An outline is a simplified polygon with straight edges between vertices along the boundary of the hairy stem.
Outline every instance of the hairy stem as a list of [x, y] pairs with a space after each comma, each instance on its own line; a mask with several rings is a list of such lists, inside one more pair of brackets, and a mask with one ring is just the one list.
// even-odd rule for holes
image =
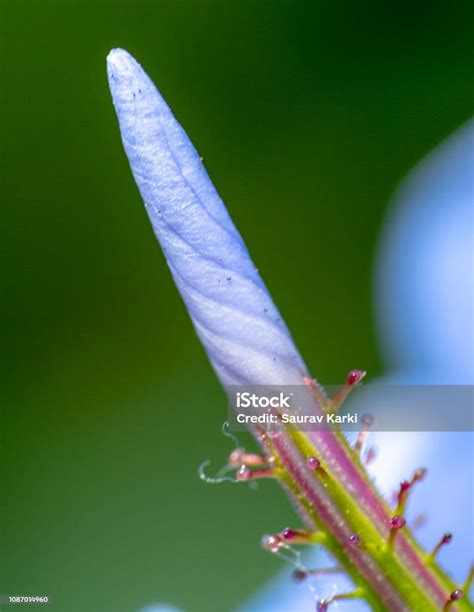
[[[439, 567], [436, 562], [427, 560], [427, 555], [416, 542], [403, 519], [394, 522], [393, 513], [371, 483], [357, 452], [349, 446], [343, 434], [337, 431], [303, 432], [289, 428], [277, 432], [253, 430], [267, 456], [271, 456], [282, 483], [290, 495], [309, 530], [324, 534], [325, 538], [319, 540], [335, 558], [357, 586], [358, 596], [365, 599], [374, 610], [407, 611], [438, 611], [443, 609], [457, 586]], [[451, 610], [473, 610], [472, 606], [466, 597], [452, 604]], [[308, 458], [317, 459], [318, 469], [309, 469]], [[393, 524], [401, 524], [403, 528], [393, 529]], [[315, 404], [315, 410], [320, 411], [320, 407]]]

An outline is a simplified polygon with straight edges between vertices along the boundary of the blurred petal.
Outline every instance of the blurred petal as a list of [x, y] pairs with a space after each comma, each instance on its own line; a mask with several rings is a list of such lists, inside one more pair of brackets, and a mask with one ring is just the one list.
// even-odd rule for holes
[[168, 604], [160, 603], [156, 603], [154, 604], [150, 604], [141, 609], [137, 612], [181, 612], [180, 609]]
[[386, 222], [377, 259], [376, 294], [379, 336], [387, 362], [397, 367], [436, 370], [443, 372], [443, 383], [474, 383], [474, 377], [474, 166], [474, 119], [451, 136], [416, 167], [403, 184], [396, 195]]
[[118, 118], [124, 147], [154, 230], [164, 252], [176, 284], [186, 304], [195, 328], [222, 383], [226, 386], [230, 384], [300, 384], [306, 369], [285, 325], [250, 257], [242, 240], [217, 192], [211, 182], [194, 147], [151, 81], [139, 64], [125, 50], [115, 49], [108, 55], [108, 73], [111, 92]]

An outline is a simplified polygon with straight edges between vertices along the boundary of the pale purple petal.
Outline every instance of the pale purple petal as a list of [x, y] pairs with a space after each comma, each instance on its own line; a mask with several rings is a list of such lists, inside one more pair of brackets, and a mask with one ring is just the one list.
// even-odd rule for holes
[[220, 197], [212, 184], [194, 147], [150, 79], [133, 57], [124, 50], [113, 49], [107, 59], [109, 83], [125, 150], [155, 233], [162, 247], [176, 284], [186, 304], [195, 328], [222, 383], [226, 386], [233, 384], [301, 384], [306, 369], [289, 333]]

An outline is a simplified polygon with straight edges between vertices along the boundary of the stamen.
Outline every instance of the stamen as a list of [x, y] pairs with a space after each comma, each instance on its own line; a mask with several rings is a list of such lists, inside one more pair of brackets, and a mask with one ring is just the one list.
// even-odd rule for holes
[[361, 419], [362, 424], [362, 428], [358, 435], [354, 448], [356, 452], [360, 453], [362, 449], [367, 438], [370, 427], [372, 427], [374, 420], [373, 416], [369, 414], [364, 414]]
[[305, 530], [294, 530], [287, 527], [277, 536], [286, 542], [290, 542], [292, 544], [305, 544], [312, 543], [313, 541], [314, 534]]
[[377, 456], [377, 451], [375, 447], [369, 447], [367, 451], [364, 461], [364, 465], [367, 466], [371, 465], [376, 458]]
[[327, 397], [323, 389], [314, 378], [304, 376], [303, 379], [304, 384], [309, 387], [312, 393], [318, 404], [323, 410], [327, 410], [329, 405], [330, 400]]
[[362, 589], [357, 589], [352, 592], [348, 593], [344, 593], [333, 595], [317, 603], [317, 607], [316, 608], [317, 612], [327, 612], [330, 604], [339, 600], [358, 599], [363, 597], [363, 593]]
[[464, 594], [463, 590], [459, 589], [457, 589], [451, 593], [443, 608], [443, 612], [444, 612], [450, 609], [453, 604], [454, 603], [459, 600], [463, 598]]
[[462, 588], [463, 592], [468, 593], [469, 593], [474, 577], [474, 565], [472, 565], [470, 569], [470, 571], [466, 580]]
[[363, 379], [367, 372], [360, 370], [354, 369], [349, 372], [346, 379], [345, 383], [336, 394], [329, 402], [328, 410], [332, 412], [337, 412], [347, 397], [354, 387], [356, 385]]
[[453, 537], [451, 533], [448, 533], [444, 534], [431, 553], [430, 552], [429, 559], [431, 561], [433, 561], [441, 548], [445, 545], [451, 542]]
[[355, 370], [351, 370], [348, 374], [346, 383], [350, 386], [353, 386], [357, 384], [365, 377], [366, 373], [365, 371], [354, 369]]
[[395, 512], [397, 515], [401, 515], [405, 514], [406, 504], [407, 504], [409, 492], [416, 483], [420, 481], [425, 477], [426, 473], [426, 469], [422, 468], [416, 470], [412, 477], [410, 481], [403, 480], [400, 484], [399, 493], [398, 491], [397, 500], [398, 500], [397, 505]]
[[402, 516], [396, 515], [390, 519], [390, 530], [387, 543], [388, 543], [389, 548], [393, 547], [397, 533], [401, 529], [406, 525], [406, 520]]
[[276, 477], [276, 470], [273, 468], [258, 470], [253, 471], [245, 465], [241, 465], [241, 467], [237, 470], [236, 475], [236, 480], [240, 482], [245, 481], [254, 480], [259, 478], [272, 477]]
[[411, 485], [407, 480], [402, 480], [400, 484], [399, 491], [397, 497], [397, 506], [395, 511], [397, 515], [402, 515], [404, 514], [408, 497], [408, 493], [410, 489]]
[[276, 535], [265, 535], [261, 541], [262, 546], [268, 551], [278, 555], [281, 558], [294, 566], [298, 570], [306, 571], [305, 567], [301, 563], [301, 553], [285, 543], [280, 533]]
[[424, 479], [427, 473], [427, 472], [426, 468], [419, 468], [419, 469], [415, 471], [410, 482], [410, 487], [412, 487], [415, 483], [420, 481]]
[[295, 569], [292, 575], [293, 579], [297, 582], [302, 582], [310, 576], [314, 577], [318, 577], [327, 575], [343, 573], [344, 572], [343, 568], [339, 567], [330, 567], [328, 568], [318, 568], [307, 570], [299, 569]]

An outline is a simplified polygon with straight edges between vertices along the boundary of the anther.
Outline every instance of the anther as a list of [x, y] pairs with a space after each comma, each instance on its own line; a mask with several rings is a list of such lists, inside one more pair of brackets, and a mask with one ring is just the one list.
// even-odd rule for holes
[[390, 521], [390, 525], [392, 530], [398, 530], [402, 528], [406, 525], [406, 521], [403, 517], [396, 515]]
[[436, 545], [431, 553], [430, 552], [429, 558], [430, 560], [434, 560], [440, 549], [445, 545], [451, 542], [453, 537], [451, 533], [447, 533], [442, 536], [440, 540]]
[[295, 537], [296, 533], [295, 531], [289, 528], [285, 528], [282, 532], [282, 535], [283, 539], [287, 540], [291, 540]]
[[454, 602], [459, 601], [459, 600], [463, 598], [464, 594], [463, 590], [459, 589], [457, 589], [451, 593], [443, 608], [443, 611], [446, 611], [450, 609]]
[[398, 498], [398, 501], [395, 513], [398, 515], [403, 515], [405, 512], [409, 492], [416, 483], [420, 481], [425, 477], [426, 473], [426, 469], [422, 468], [416, 470], [412, 477], [410, 481], [403, 480], [400, 484], [397, 500]]
[[287, 527], [277, 536], [279, 539], [287, 543], [296, 544], [307, 544], [313, 541], [313, 534], [305, 530], [294, 530], [288, 527]]
[[411, 487], [411, 483], [403, 479], [400, 484], [399, 491], [397, 497], [397, 501], [396, 514], [399, 515], [405, 514], [404, 513], [408, 497], [408, 493]]
[[294, 581], [299, 583], [304, 581], [308, 576], [308, 572], [304, 570], [300, 569], [295, 569], [292, 574], [292, 577]]
[[347, 380], [346, 381], [347, 385], [353, 386], [357, 384], [365, 377], [366, 373], [365, 371], [354, 369], [349, 372], [347, 376]]

